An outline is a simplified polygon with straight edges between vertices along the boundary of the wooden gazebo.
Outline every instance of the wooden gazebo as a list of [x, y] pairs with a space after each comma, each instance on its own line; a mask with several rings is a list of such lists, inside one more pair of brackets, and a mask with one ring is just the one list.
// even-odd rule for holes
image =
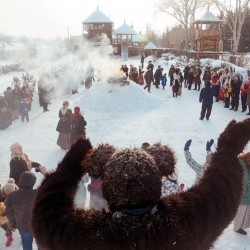
[[92, 39], [99, 36], [103, 33], [105, 33], [112, 43], [112, 36], [113, 22], [102, 12], [97, 8], [97, 10], [95, 11], [87, 18], [82, 22], [83, 26], [83, 31], [85, 31], [89, 34], [86, 36], [90, 39]]
[[221, 25], [224, 21], [223, 21], [219, 19], [213, 14], [208, 10], [204, 15], [197, 19], [193, 22], [192, 23], [194, 26], [194, 35], [193, 33], [194, 47], [192, 52], [194, 55], [195, 59], [205, 58], [209, 57], [211, 58], [218, 59], [220, 54], [223, 49], [223, 47]]

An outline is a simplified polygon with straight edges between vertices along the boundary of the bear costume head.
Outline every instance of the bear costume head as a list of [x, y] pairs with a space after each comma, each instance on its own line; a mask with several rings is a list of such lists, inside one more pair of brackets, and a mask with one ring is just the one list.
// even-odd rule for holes
[[[39, 246], [43, 249], [58, 249], [62, 250], [75, 249], [79, 250], [88, 249], [98, 249], [102, 250], [115, 249], [154, 249], [199, 250], [210, 249], [215, 241], [234, 218], [241, 200], [242, 193], [243, 169], [237, 157], [242, 151], [250, 139], [250, 118], [240, 122], [231, 121], [219, 138], [217, 151], [213, 155], [210, 166], [206, 171], [201, 181], [185, 191], [161, 198], [161, 177], [171, 175], [174, 171], [176, 159], [172, 150], [168, 147], [158, 143], [148, 147], [144, 150], [135, 148], [118, 150], [107, 144], [101, 144], [97, 148], [93, 148], [89, 140], [81, 138], [72, 146], [58, 166], [56, 170], [47, 174], [37, 191], [32, 211], [32, 230]], [[96, 178], [101, 177], [102, 181], [103, 196], [107, 200], [110, 212], [80, 209], [74, 208], [74, 196], [78, 187], [78, 183], [86, 172]]]

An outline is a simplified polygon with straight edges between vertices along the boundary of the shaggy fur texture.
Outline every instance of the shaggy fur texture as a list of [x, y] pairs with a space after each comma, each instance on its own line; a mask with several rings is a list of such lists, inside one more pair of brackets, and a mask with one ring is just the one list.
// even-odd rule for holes
[[115, 148], [112, 146], [108, 144], [100, 144], [95, 150], [88, 163], [87, 171], [91, 177], [98, 178], [103, 174], [103, 167], [108, 160], [115, 151]]
[[[240, 203], [242, 193], [243, 171], [237, 157], [250, 139], [250, 118], [240, 122], [232, 121], [218, 139], [218, 147], [212, 158], [211, 163], [200, 182], [186, 191], [160, 199], [160, 186], [161, 174], [157, 167], [155, 157], [139, 150], [126, 149], [115, 153], [107, 160], [102, 174], [104, 195], [112, 209], [109, 213], [96, 211], [78, 210], [74, 208], [73, 201], [78, 182], [86, 171], [87, 164], [93, 153], [92, 147], [89, 141], [81, 139], [71, 147], [55, 172], [48, 174], [37, 191], [33, 209], [32, 222], [33, 233], [41, 249], [52, 250], [56, 249], [65, 250], [72, 249], [81, 250], [85, 249], [116, 250], [144, 249], [204, 250], [211, 248], [214, 242], [233, 219]], [[137, 208], [138, 207], [152, 205], [151, 212], [141, 216], [133, 216], [124, 214], [119, 210], [120, 206]], [[119, 180], [122, 187], [118, 187]]]
[[3, 202], [0, 202], [0, 226], [4, 225], [7, 221], [8, 223], [8, 220], [6, 216], [6, 208]]

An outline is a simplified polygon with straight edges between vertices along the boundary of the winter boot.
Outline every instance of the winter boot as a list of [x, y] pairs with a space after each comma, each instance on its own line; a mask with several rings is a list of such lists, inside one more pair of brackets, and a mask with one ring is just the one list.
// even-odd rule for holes
[[11, 245], [13, 240], [12, 235], [12, 234], [9, 235], [5, 234], [7, 239], [6, 244], [6, 246], [10, 246]]
[[247, 232], [241, 228], [237, 231], [236, 232], [243, 235], [247, 235]]

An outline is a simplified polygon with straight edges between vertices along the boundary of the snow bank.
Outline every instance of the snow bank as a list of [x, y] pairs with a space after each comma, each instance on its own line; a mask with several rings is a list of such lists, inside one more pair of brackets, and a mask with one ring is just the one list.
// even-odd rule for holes
[[154, 109], [158, 107], [161, 102], [151, 95], [140, 86], [133, 82], [125, 86], [121, 86], [118, 84], [110, 84], [103, 82], [94, 82], [92, 87], [88, 90], [84, 92], [81, 99], [77, 102], [75, 104], [79, 106], [83, 109], [86, 109], [92, 112], [111, 112], [118, 113], [138, 111], [146, 111]]

